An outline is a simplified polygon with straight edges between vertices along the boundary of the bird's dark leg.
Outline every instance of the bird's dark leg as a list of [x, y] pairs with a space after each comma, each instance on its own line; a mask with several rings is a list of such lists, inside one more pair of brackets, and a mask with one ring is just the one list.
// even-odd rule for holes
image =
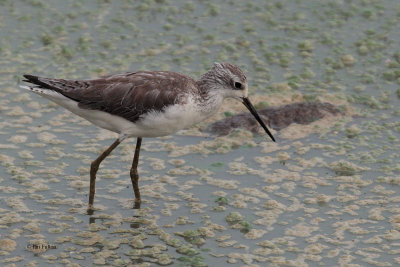
[[121, 143], [121, 139], [117, 139], [116, 141], [95, 160], [91, 163], [90, 174], [90, 183], [89, 202], [89, 208], [90, 210], [93, 206], [95, 191], [95, 186], [96, 174], [101, 163], [112, 151], [114, 149]]
[[139, 177], [137, 169], [138, 165], [140, 149], [141, 145], [142, 139], [141, 137], [138, 137], [134, 156], [130, 173], [132, 183], [135, 196], [135, 203], [140, 203], [141, 201], [140, 193], [138, 183]]

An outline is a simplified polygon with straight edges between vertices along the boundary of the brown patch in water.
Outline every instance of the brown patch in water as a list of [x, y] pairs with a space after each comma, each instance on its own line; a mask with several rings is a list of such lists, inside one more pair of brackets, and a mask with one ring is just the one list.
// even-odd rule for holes
[[[310, 102], [303, 102], [299, 103], [295, 103], [277, 107], [268, 107], [257, 111], [263, 119], [269, 126], [275, 130], [281, 130], [293, 123], [302, 124], [309, 124], [324, 117], [325, 115], [329, 114], [336, 115], [343, 114], [339, 109], [330, 103]], [[259, 124], [250, 113], [242, 113], [213, 123], [209, 129], [211, 132], [220, 136], [229, 134], [234, 128], [244, 128], [252, 132], [257, 133], [259, 130]]]

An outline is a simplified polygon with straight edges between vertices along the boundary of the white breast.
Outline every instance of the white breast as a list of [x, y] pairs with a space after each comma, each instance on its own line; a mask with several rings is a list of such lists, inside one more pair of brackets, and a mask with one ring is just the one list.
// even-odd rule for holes
[[128, 136], [138, 136], [138, 130], [142, 135], [142, 137], [153, 137], [169, 135], [177, 131], [191, 126], [209, 117], [217, 112], [222, 103], [222, 96], [220, 99], [215, 98], [209, 103], [202, 103], [198, 101], [193, 97], [189, 96], [185, 104], [177, 104], [167, 107], [163, 112], [153, 111], [148, 113], [132, 127], [124, 130]]

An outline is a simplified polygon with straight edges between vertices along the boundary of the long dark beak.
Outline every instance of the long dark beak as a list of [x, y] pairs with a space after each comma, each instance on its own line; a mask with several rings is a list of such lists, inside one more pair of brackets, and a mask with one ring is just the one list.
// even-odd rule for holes
[[245, 97], [242, 98], [244, 104], [255, 118], [266, 132], [274, 142], [276, 142], [273, 136], [264, 123], [261, 119], [253, 105], [251, 103], [249, 99]]

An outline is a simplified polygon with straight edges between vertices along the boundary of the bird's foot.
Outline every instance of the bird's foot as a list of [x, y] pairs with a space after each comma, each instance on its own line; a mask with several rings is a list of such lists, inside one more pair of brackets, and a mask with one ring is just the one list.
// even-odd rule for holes
[[93, 215], [94, 211], [94, 209], [93, 205], [88, 205], [87, 212], [88, 215]]
[[136, 209], [140, 209], [141, 203], [141, 199], [135, 198], [134, 203], [134, 207], [132, 208]]

